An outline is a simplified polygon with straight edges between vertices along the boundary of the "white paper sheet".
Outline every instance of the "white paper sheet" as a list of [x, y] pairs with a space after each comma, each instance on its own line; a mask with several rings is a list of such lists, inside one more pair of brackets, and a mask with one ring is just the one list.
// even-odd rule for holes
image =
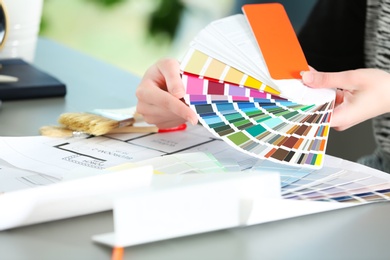
[[153, 169], [149, 166], [135, 168], [114, 172], [109, 172], [100, 175], [66, 181], [40, 187], [26, 189], [0, 194], [0, 230], [54, 220], [66, 218], [104, 211], [112, 209], [114, 199], [150, 186], [153, 173]]
[[268, 172], [244, 174], [240, 172], [209, 175], [204, 178], [175, 184], [162, 187], [158, 184], [147, 191], [119, 199], [114, 203], [114, 219], [115, 233], [111, 233], [93, 236], [93, 240], [110, 246], [128, 246], [193, 234], [246, 225], [251, 209], [251, 205], [248, 201], [254, 199], [280, 199], [280, 180], [277, 172], [268, 171]]

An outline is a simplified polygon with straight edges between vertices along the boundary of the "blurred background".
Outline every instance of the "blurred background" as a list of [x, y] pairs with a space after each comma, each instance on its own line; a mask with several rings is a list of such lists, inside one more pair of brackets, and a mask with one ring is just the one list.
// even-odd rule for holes
[[[241, 13], [240, 7], [245, 3], [276, 2], [274, 1], [247, 0], [117, 0], [44, 0], [44, 4], [40, 31], [40, 35], [55, 40], [68, 46], [132, 72], [141, 76], [147, 68], [160, 58], [167, 57], [174, 57], [180, 59], [193, 37], [204, 27], [212, 21], [236, 13]], [[294, 27], [298, 30], [305, 20], [307, 14], [311, 9], [316, 0], [297, 0], [291, 1], [283, 0], [278, 2], [283, 3], [293, 23]]]
[[190, 41], [199, 30], [211, 21], [229, 14], [233, 11], [234, 0], [99, 0], [44, 0], [41, 28], [40, 35], [54, 40], [63, 44], [132, 72], [141, 76], [149, 66], [162, 57], [173, 57], [180, 58]]

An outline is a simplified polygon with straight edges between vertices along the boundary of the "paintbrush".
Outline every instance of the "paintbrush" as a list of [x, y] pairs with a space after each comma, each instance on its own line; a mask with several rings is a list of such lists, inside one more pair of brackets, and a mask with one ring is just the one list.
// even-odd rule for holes
[[141, 115], [136, 112], [136, 107], [129, 107], [131, 108], [117, 109], [97, 109], [93, 110], [93, 113], [67, 113], [61, 114], [58, 121], [62, 126], [45, 126], [40, 128], [40, 134], [45, 136], [56, 137], [66, 137], [92, 135], [97, 136], [106, 134], [129, 133], [139, 133], [168, 132], [184, 130], [186, 129], [186, 124], [183, 124], [176, 127], [164, 129], [159, 129], [154, 125], [146, 123]]
[[128, 118], [120, 120], [117, 120], [100, 115], [96, 114], [88, 113], [65, 113], [60, 115], [58, 122], [67, 129], [74, 131], [79, 132], [85, 133], [91, 135], [98, 136], [106, 134], [112, 130], [132, 125], [135, 121], [133, 117]]
[[[187, 126], [186, 124], [182, 124], [176, 127], [160, 129], [153, 125], [145, 125], [143, 124], [139, 125], [135, 124], [132, 126], [123, 127], [119, 128], [115, 128], [106, 134], [112, 134], [135, 133], [161, 133], [172, 132], [176, 131], [185, 130]], [[85, 137], [90, 135], [83, 132], [70, 130], [64, 126], [44, 126], [40, 128], [40, 133], [42, 136], [55, 137]]]
[[69, 137], [85, 137], [90, 135], [84, 134], [86, 133], [70, 130], [63, 126], [44, 126], [39, 129], [40, 135], [44, 136], [53, 137], [62, 137], [60, 138]]

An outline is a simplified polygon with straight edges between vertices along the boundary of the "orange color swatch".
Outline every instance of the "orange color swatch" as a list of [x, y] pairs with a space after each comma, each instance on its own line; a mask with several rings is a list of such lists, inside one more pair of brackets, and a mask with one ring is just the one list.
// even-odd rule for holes
[[273, 79], [301, 79], [300, 72], [309, 70], [308, 64], [294, 30], [283, 6], [278, 3], [271, 3], [269, 4], [252, 4], [244, 5], [242, 9], [248, 21], [262, 53], [270, 74]]

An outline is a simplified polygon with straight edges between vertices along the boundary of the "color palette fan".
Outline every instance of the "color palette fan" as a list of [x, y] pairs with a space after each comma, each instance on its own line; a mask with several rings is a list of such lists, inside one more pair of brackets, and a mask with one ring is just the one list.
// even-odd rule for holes
[[329, 131], [330, 120], [334, 105], [335, 91], [328, 89], [313, 89], [304, 85], [299, 78], [299, 72], [309, 69], [293, 28], [282, 5], [278, 4], [255, 4], [243, 6], [244, 15], [240, 14], [214, 21], [198, 33], [181, 62], [182, 79], [186, 90], [185, 100], [198, 115], [200, 122], [215, 135], [222, 139], [238, 150], [259, 158], [295, 166], [314, 168], [322, 167]]

